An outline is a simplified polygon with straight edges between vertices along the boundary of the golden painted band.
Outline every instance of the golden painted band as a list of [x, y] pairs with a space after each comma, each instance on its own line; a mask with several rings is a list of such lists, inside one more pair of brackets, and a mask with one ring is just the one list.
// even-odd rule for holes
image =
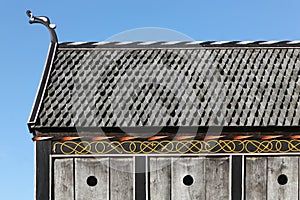
[[171, 153], [181, 154], [192, 153], [190, 154], [212, 153], [277, 153], [300, 152], [300, 140], [264, 140], [260, 141], [254, 140], [189, 140], [173, 141], [164, 140], [160, 141], [75, 141], [53, 142], [53, 153], [68, 155], [73, 154], [173, 154]]

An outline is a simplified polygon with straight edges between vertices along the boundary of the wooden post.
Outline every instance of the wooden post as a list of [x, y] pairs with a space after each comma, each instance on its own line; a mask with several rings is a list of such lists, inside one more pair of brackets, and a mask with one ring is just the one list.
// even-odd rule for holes
[[51, 145], [51, 141], [36, 141], [35, 144], [35, 160], [36, 164], [35, 169], [35, 200], [48, 200], [50, 196], [50, 188], [49, 184], [50, 176], [50, 164]]
[[234, 155], [233, 157], [232, 155], [231, 166], [232, 166], [231, 173], [232, 174], [231, 181], [232, 184], [231, 187], [232, 200], [241, 200], [242, 198], [242, 188], [243, 180], [242, 182], [243, 176], [242, 178], [243, 162], [243, 156], [238, 155]]
[[136, 156], [135, 159], [135, 194], [136, 200], [146, 200], [146, 162], [146, 157], [144, 156]]

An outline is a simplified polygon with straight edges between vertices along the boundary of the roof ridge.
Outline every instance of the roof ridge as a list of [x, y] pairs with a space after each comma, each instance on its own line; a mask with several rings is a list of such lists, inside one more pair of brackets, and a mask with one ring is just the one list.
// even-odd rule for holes
[[112, 42], [108, 41], [94, 42], [59, 42], [59, 48], [117, 48], [143, 48], [147, 47], [156, 48], [166, 48], [171, 47], [184, 48], [215, 47], [300, 47], [300, 40], [296, 40], [292, 41], [288, 40], [282, 41], [275, 41], [269, 40], [271, 41], [164, 41], [142, 42], [136, 42], [132, 41], [122, 42]]

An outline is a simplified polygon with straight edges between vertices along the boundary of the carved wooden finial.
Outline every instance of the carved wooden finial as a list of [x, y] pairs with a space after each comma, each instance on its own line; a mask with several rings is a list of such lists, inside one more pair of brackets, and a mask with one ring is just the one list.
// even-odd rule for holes
[[56, 33], [54, 29], [56, 28], [56, 26], [55, 24], [51, 24], [49, 18], [45, 16], [34, 16], [30, 10], [27, 10], [26, 13], [29, 18], [30, 18], [29, 23], [32, 24], [37, 23], [42, 24], [47, 27], [50, 33], [51, 38], [51, 42], [56, 43], [58, 42], [58, 39]]

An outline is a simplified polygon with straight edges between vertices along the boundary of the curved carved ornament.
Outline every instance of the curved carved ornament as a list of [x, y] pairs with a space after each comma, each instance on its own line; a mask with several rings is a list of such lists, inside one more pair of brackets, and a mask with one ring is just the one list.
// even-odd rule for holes
[[52, 150], [54, 154], [63, 154], [67, 155], [74, 154], [214, 154], [231, 153], [235, 154], [244, 153], [250, 154], [257, 153], [300, 153], [300, 140], [272, 139], [274, 140], [187, 140], [177, 141], [175, 140], [171, 141], [167, 140], [157, 141], [101, 141], [58, 141], [53, 143]]
[[51, 42], [56, 43], [58, 42], [58, 39], [55, 31], [56, 25], [50, 23], [50, 19], [48, 17], [44, 16], [34, 16], [30, 10], [27, 10], [26, 13], [29, 18], [30, 18], [29, 21], [30, 24], [38, 23], [43, 25], [49, 30], [51, 38]]

